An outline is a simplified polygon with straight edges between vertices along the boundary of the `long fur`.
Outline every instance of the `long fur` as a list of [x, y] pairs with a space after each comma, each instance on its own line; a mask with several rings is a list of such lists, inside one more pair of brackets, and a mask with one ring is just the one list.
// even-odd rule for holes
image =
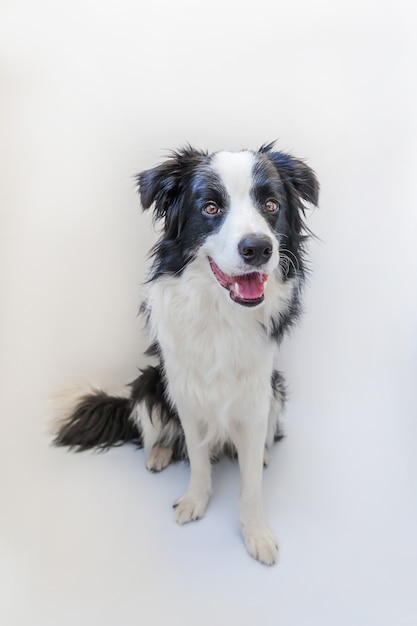
[[167, 161], [138, 175], [137, 181], [143, 209], [153, 208], [154, 220], [163, 222], [162, 235], [152, 251], [153, 260], [145, 288], [145, 298], [141, 310], [145, 318], [151, 343], [148, 353], [157, 357], [158, 365], [145, 367], [131, 384], [129, 398], [110, 396], [100, 390], [76, 396], [59, 421], [54, 442], [78, 450], [93, 448], [104, 449], [127, 442], [145, 447], [148, 469], [159, 472], [173, 460], [188, 458], [190, 463], [190, 484], [186, 493], [174, 504], [176, 519], [180, 524], [204, 516], [211, 491], [210, 462], [224, 453], [238, 457], [242, 476], [240, 527], [250, 555], [267, 564], [275, 562], [277, 554], [276, 542], [264, 519], [261, 492], [261, 469], [268, 464], [271, 444], [282, 436], [279, 419], [285, 400], [285, 382], [275, 365], [276, 349], [286, 331], [298, 320], [301, 309], [301, 291], [306, 272], [305, 247], [309, 232], [304, 223], [306, 203], [318, 204], [318, 183], [313, 171], [303, 162], [289, 155], [274, 150], [273, 144], [267, 144], [258, 151], [222, 152], [211, 154], [188, 147], [172, 154]]

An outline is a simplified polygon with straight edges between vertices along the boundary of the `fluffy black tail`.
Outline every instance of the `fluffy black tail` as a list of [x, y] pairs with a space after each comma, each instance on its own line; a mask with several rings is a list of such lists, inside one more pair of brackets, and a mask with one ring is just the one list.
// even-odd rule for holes
[[105, 451], [111, 447], [130, 442], [142, 447], [142, 439], [140, 431], [131, 417], [133, 409], [131, 399], [111, 396], [102, 391], [93, 389], [93, 393], [77, 394], [74, 402], [74, 392], [71, 399], [66, 396], [63, 409], [61, 409], [62, 416], [55, 431], [54, 446], [66, 446], [77, 451], [82, 451], [95, 448]]

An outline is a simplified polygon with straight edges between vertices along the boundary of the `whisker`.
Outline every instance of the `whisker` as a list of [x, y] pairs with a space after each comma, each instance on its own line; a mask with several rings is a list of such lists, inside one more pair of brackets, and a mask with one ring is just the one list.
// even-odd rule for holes
[[293, 262], [289, 257], [285, 256], [282, 257], [282, 263], [280, 259], [279, 267], [283, 270], [283, 271], [285, 278], [288, 274], [291, 266], [292, 266], [296, 274], [297, 270]]
[[282, 253], [290, 259], [293, 265], [295, 270], [298, 271], [299, 269], [299, 262], [295, 254], [289, 250], [284, 248], [279, 249], [280, 254]]

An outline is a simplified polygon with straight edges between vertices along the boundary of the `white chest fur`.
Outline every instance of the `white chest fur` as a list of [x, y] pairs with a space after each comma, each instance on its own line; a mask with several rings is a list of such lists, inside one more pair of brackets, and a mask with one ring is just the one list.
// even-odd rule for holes
[[265, 329], [272, 314], [287, 307], [291, 289], [279, 282], [277, 277], [271, 276], [266, 288], [264, 304], [252, 309], [232, 302], [227, 291], [220, 286], [212, 275], [206, 257], [197, 257], [178, 278], [159, 279], [149, 287], [148, 302], [151, 311], [150, 326], [152, 339], [157, 341], [161, 349], [166, 373], [169, 393], [178, 409], [193, 413], [196, 418], [216, 425], [216, 430], [228, 430], [231, 423], [243, 418], [245, 414], [262, 413], [266, 420], [267, 407], [271, 394], [270, 382], [273, 367], [274, 343], [269, 338]]

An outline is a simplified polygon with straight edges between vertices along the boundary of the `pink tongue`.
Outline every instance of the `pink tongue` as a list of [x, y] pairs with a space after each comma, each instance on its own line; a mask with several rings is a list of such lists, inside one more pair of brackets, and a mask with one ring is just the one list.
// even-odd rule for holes
[[[252, 299], [256, 299], [262, 297], [264, 293], [264, 283], [263, 276], [258, 273], [254, 273], [232, 278], [233, 280], [232, 289], [235, 295], [241, 298], [249, 300]], [[238, 289], [236, 288], [236, 284], [238, 285]]]

